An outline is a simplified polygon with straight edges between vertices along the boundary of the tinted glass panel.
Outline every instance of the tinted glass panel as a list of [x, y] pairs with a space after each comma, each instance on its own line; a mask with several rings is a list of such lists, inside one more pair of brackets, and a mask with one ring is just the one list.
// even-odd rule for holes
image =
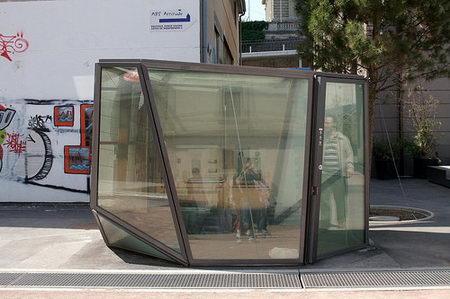
[[150, 69], [149, 74], [177, 191], [194, 259], [299, 259], [304, 164], [308, 86], [308, 80], [286, 78]]
[[128, 233], [103, 217], [98, 214], [98, 217], [108, 242], [111, 246], [132, 251], [163, 259], [173, 261], [170, 257], [162, 253], [148, 244], [145, 243], [139, 239]]
[[365, 208], [364, 197], [364, 172], [365, 166], [364, 155], [363, 96], [363, 86], [358, 84], [326, 82], [324, 134], [322, 164], [320, 210], [318, 244], [318, 256], [364, 244], [364, 230], [365, 226], [364, 213]]
[[98, 205], [112, 213], [121, 219], [173, 249], [179, 251], [179, 246], [165, 186], [163, 179], [163, 169], [158, 152], [158, 148], [151, 124], [148, 105], [144, 99], [136, 69], [118, 68], [103, 69], [102, 74], [100, 117], [99, 167], [98, 182]]

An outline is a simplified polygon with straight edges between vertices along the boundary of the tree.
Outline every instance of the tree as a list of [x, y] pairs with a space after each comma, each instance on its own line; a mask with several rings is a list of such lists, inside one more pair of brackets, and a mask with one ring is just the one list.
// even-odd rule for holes
[[434, 148], [435, 144], [435, 128], [441, 125], [441, 122], [436, 119], [436, 117], [439, 101], [431, 95], [427, 95], [424, 93], [424, 89], [422, 85], [417, 83], [412, 86], [407, 88], [407, 99], [405, 102], [406, 106], [412, 125], [416, 132], [413, 144], [413, 156], [420, 158], [435, 159], [437, 156]]
[[438, 77], [450, 77], [450, 0], [297, 0], [296, 8], [300, 18], [301, 32], [306, 38], [299, 48], [300, 57], [311, 62], [314, 69], [341, 73], [364, 74], [368, 77], [369, 93], [369, 131], [372, 136], [375, 103], [380, 98], [380, 93], [394, 87], [401, 87], [405, 82], [415, 80], [419, 78], [428, 80]]
[[264, 29], [265, 31], [268, 27], [268, 23], [264, 21], [251, 21], [247, 22], [242, 22], [241, 25], [241, 30], [242, 39], [243, 41], [258, 40], [263, 40], [265, 37]]

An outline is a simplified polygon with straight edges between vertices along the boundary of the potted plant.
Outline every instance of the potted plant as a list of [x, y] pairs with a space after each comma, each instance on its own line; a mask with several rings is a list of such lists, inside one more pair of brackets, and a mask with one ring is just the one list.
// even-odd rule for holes
[[431, 95], [426, 95], [424, 88], [418, 84], [411, 88], [408, 89], [406, 106], [415, 134], [411, 144], [409, 147], [409, 151], [413, 157], [414, 161], [414, 176], [420, 178], [426, 178], [427, 168], [429, 166], [439, 165], [440, 161], [435, 150], [435, 129], [441, 124], [436, 118], [436, 113], [439, 101]]
[[381, 180], [392, 179], [396, 178], [398, 170], [401, 147], [403, 142], [400, 140], [391, 143], [385, 142], [375, 141], [373, 145], [373, 157], [375, 165], [376, 171], [376, 177]]

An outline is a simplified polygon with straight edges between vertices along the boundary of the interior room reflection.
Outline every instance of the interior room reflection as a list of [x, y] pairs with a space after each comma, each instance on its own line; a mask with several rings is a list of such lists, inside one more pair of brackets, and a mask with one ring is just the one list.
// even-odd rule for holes
[[158, 115], [161, 125], [183, 218], [194, 259], [299, 259], [304, 158], [305, 152], [306, 117], [308, 80], [271, 77], [218, 74], [150, 69], [149, 74]]

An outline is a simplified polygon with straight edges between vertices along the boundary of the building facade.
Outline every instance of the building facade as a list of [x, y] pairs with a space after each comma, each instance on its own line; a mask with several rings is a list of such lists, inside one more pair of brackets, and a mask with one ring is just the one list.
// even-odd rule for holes
[[10, 1], [0, 3], [0, 79], [2, 83], [0, 87], [0, 185], [3, 191], [0, 202], [61, 202], [87, 202], [90, 188], [90, 151], [93, 113], [94, 65], [100, 58], [142, 58], [194, 62], [239, 64], [239, 18], [245, 11], [245, 1], [235, 0], [207, 1], [203, 0], [148, 1], [140, 0], [123, 1], [81, 0], [62, 1]]
[[265, 4], [266, 21], [271, 22], [296, 22], [298, 18], [295, 8], [295, 0], [262, 0], [262, 4]]
[[250, 66], [275, 67], [280, 68], [302, 68], [306, 64], [302, 62], [297, 52], [298, 43], [303, 39], [299, 33], [298, 18], [295, 9], [295, 0], [262, 0], [262, 4], [265, 5], [266, 16], [265, 19], [268, 23], [268, 27], [264, 32], [265, 37], [264, 40], [247, 41], [243, 42], [242, 49], [242, 64]]

